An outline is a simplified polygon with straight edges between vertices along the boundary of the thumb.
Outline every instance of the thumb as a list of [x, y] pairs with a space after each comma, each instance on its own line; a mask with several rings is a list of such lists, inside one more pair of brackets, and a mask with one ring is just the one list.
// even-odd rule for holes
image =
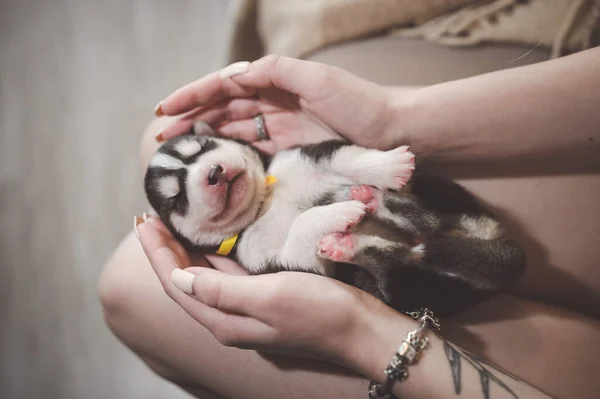
[[228, 313], [243, 315], [254, 316], [256, 312], [260, 310], [260, 303], [263, 299], [263, 294], [267, 288], [260, 276], [254, 276], [232, 275], [213, 269], [202, 267], [189, 267], [185, 269], [174, 269], [171, 275], [171, 281], [175, 287], [193, 297], [200, 302], [212, 308]]

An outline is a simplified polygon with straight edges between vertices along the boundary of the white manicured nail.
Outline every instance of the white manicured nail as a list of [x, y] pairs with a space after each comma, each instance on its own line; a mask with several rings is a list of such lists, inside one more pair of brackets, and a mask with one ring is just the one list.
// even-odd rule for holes
[[133, 228], [138, 239], [139, 241], [140, 237], [137, 226], [142, 223], [144, 223], [144, 221], [143, 217], [135, 216], [134, 215], [133, 222]]
[[174, 286], [180, 290], [187, 294], [193, 294], [193, 283], [195, 275], [191, 273], [181, 269], [174, 269], [171, 276], [171, 280]]
[[224, 68], [220, 72], [220, 78], [224, 80], [238, 75], [244, 74], [248, 72], [250, 67], [250, 62], [244, 61], [240, 62], [236, 62]]

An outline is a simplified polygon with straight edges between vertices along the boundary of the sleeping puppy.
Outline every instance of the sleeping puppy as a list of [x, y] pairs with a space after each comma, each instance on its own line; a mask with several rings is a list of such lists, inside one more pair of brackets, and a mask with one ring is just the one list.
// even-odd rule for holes
[[414, 171], [414, 156], [406, 146], [387, 151], [367, 149], [342, 141], [330, 141], [279, 152], [270, 159], [244, 142], [191, 133], [165, 142], [150, 162], [145, 178], [145, 189], [150, 205], [178, 240], [188, 249], [227, 255], [235, 259], [252, 274], [286, 271], [302, 271], [330, 276], [369, 292], [403, 313], [426, 306], [439, 315], [448, 315], [483, 300], [513, 284], [524, 270], [525, 256], [520, 247], [506, 236], [499, 221], [459, 185], [437, 176]]

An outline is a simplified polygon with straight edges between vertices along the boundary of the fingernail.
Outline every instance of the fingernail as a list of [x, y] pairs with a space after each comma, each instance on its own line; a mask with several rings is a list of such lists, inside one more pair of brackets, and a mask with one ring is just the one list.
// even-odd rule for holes
[[195, 275], [184, 270], [180, 269], [174, 269], [171, 276], [171, 280], [173, 285], [177, 288], [183, 292], [187, 294], [193, 294], [193, 283]]
[[164, 114], [162, 108], [162, 101], [161, 101], [155, 106], [154, 111], [155, 116], [159, 117], [164, 116]]
[[237, 62], [230, 65], [222, 69], [219, 74], [220, 78], [224, 80], [235, 76], [247, 73], [249, 71], [250, 63], [246, 61]]
[[139, 241], [140, 237], [137, 226], [144, 222], [144, 221], [143, 217], [135, 216], [134, 215], [133, 223], [133, 227], [135, 232], [138, 239]]
[[161, 128], [156, 135], [155, 134], [155, 138], [154, 136], [156, 142], [161, 143], [165, 141], [163, 134], [163, 130]]

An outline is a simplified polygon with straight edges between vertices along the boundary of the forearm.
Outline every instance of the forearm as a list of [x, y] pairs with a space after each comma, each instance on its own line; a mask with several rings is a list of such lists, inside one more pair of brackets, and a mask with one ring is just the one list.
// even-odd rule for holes
[[390, 90], [393, 111], [392, 124], [401, 134], [396, 145], [410, 143], [412, 151], [433, 161], [477, 160], [566, 154], [576, 156], [600, 154], [600, 47], [559, 59], [534, 65], [506, 70], [414, 90], [394, 88]]
[[[430, 340], [419, 361], [408, 367], [409, 376], [406, 381], [394, 383], [393, 392], [397, 397], [408, 398], [446, 398], [460, 395], [461, 398], [548, 398], [548, 396], [526, 383], [495, 367], [484, 360], [474, 356], [430, 332], [428, 336]], [[362, 345], [355, 345], [359, 349], [351, 353], [348, 363], [354, 365], [354, 369], [368, 378], [381, 383], [385, 377], [384, 371], [388, 363], [407, 333], [417, 327], [417, 323], [389, 309], [373, 313], [365, 327]]]

